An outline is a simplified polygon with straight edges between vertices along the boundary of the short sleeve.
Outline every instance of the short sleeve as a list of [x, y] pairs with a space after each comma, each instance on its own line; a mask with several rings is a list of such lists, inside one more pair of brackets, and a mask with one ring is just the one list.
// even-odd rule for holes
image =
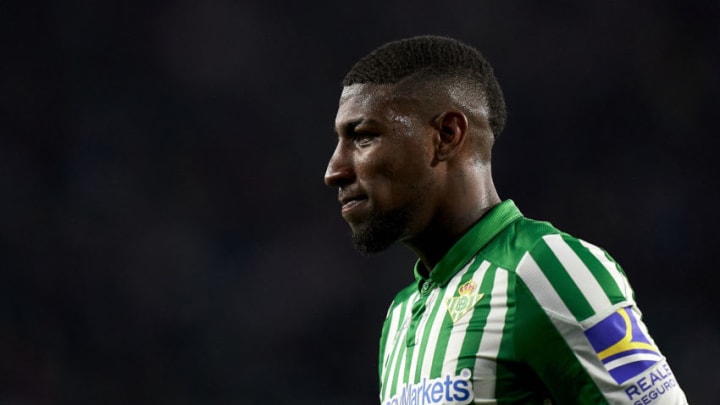
[[581, 404], [634, 404], [638, 403], [654, 405], [683, 404], [687, 402], [666, 360], [652, 339], [645, 325], [624, 272], [606, 252], [596, 246], [564, 234], [545, 235], [523, 256], [516, 269], [518, 279], [516, 295], [517, 303], [514, 340], [518, 356], [534, 370], [554, 399], [554, 403]]

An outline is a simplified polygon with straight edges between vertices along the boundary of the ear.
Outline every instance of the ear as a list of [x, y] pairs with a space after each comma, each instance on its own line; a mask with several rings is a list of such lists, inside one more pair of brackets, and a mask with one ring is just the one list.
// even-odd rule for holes
[[465, 114], [459, 111], [450, 111], [440, 114], [434, 121], [435, 127], [439, 134], [439, 141], [436, 147], [436, 161], [447, 161], [456, 155], [461, 151], [467, 135], [468, 125], [468, 120]]

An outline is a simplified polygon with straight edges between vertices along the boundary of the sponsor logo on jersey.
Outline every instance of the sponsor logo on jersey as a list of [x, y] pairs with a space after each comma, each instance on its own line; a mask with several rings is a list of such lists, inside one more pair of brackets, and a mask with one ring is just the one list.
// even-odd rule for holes
[[458, 288], [458, 296], [454, 296], [446, 300], [447, 309], [453, 322], [455, 322], [472, 309], [482, 298], [485, 295], [481, 293], [474, 293], [477, 288], [476, 282], [470, 280]]
[[639, 375], [663, 358], [659, 351], [642, 331], [636, 318], [630, 307], [620, 309], [587, 330], [585, 334], [606, 369], [615, 380], [619, 384]]
[[664, 362], [654, 367], [647, 373], [633, 382], [628, 388], [625, 388], [625, 392], [628, 398], [633, 401], [633, 405], [651, 405], [656, 399], [668, 397], [675, 398], [675, 403], [680, 400], [672, 394], [678, 392], [675, 389], [678, 385], [671, 370], [666, 362]]
[[449, 374], [433, 379], [424, 378], [419, 382], [415, 384], [405, 384], [395, 396], [383, 402], [384, 405], [431, 405], [435, 404], [462, 405], [470, 403], [473, 399], [472, 390], [472, 386], [470, 381], [471, 373], [470, 369], [462, 369], [459, 376], [454, 376]]

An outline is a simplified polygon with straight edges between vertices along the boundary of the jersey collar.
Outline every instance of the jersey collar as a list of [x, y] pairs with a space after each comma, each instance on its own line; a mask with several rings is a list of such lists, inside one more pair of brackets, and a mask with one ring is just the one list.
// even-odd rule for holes
[[511, 223], [523, 215], [512, 200], [505, 200], [490, 210], [464, 235], [456, 242], [430, 273], [429, 277], [423, 275], [418, 270], [422, 264], [419, 259], [415, 264], [414, 271], [416, 280], [423, 286], [423, 281], [428, 280], [437, 286], [444, 286], [476, 253], [482, 249], [499, 233]]

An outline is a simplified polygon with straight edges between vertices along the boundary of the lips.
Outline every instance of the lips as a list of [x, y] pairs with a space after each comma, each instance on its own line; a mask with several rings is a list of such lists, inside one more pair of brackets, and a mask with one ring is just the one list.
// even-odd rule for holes
[[339, 201], [342, 206], [342, 213], [344, 214], [350, 211], [367, 201], [367, 196], [363, 195], [354, 195], [350, 196], [340, 196]]
[[347, 203], [342, 204], [342, 213], [347, 212], [351, 210], [363, 202], [367, 200], [365, 199], [354, 199], [346, 202]]

